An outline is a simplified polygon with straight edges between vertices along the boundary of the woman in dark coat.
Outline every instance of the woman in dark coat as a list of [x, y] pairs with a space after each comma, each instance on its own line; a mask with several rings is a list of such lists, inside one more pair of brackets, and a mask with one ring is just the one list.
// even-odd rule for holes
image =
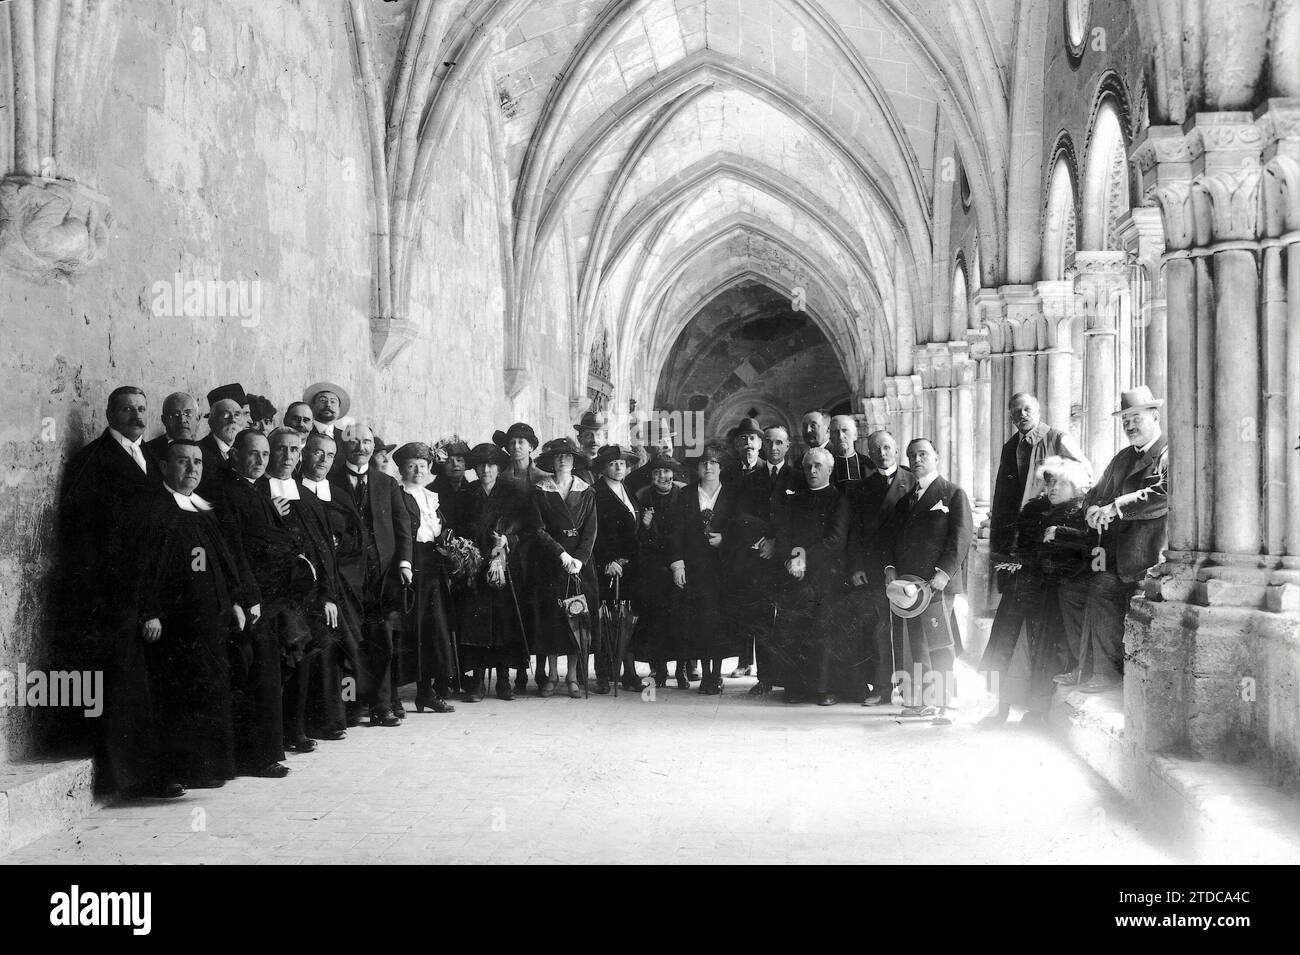
[[592, 554], [598, 531], [594, 489], [573, 473], [575, 467], [589, 468], [589, 460], [572, 438], [559, 438], [545, 443], [537, 465], [553, 473], [531, 489], [535, 551], [532, 588], [535, 623], [532, 633], [535, 652], [548, 656], [548, 679], [541, 686], [541, 696], [553, 696], [559, 653], [568, 654], [567, 686], [570, 698], [581, 698], [580, 675], [586, 671], [586, 659], [579, 670], [579, 658], [569, 618], [561, 604], [564, 598], [584, 594], [587, 606], [586, 623], [590, 637], [587, 654], [600, 645], [598, 584]]
[[677, 542], [673, 570], [683, 572], [686, 601], [687, 644], [690, 655], [701, 660], [703, 671], [699, 692], [714, 695], [722, 693], [722, 661], [728, 657], [738, 657], [745, 649], [727, 620], [724, 605], [727, 593], [723, 543], [735, 512], [735, 491], [721, 484], [720, 475], [728, 453], [721, 446], [707, 445], [696, 463], [697, 482], [685, 489], [681, 517], [676, 529]]
[[401, 640], [394, 653], [394, 687], [413, 681], [417, 684], [415, 700], [418, 713], [427, 707], [438, 713], [454, 712], [454, 707], [446, 702], [457, 671], [451, 625], [451, 609], [443, 558], [437, 544], [448, 524], [440, 508], [439, 495], [429, 489], [429, 476], [434, 460], [433, 449], [423, 442], [410, 442], [397, 449], [393, 456], [402, 477], [402, 489], [412, 527], [413, 549], [412, 603], [400, 620]]
[[[1046, 717], [1054, 688], [1051, 676], [1067, 658], [1071, 667], [1077, 661], [1080, 612], [1069, 619], [1062, 614], [1062, 598], [1069, 604], [1071, 596], [1077, 594], [1080, 605], [1086, 592], [1096, 534], [1086, 526], [1084, 496], [1093, 483], [1086, 463], [1051, 456], [1039, 467], [1038, 482], [1044, 486], [1043, 493], [1025, 503], [1018, 517], [1015, 548], [1011, 554], [994, 554], [996, 569], [1016, 574], [1015, 598], [1022, 606], [1030, 667], [1030, 681], [1022, 723], [1040, 722]], [[982, 672], [998, 674], [999, 709], [979, 722], [984, 726], [1005, 723], [1010, 709], [1005, 678], [1022, 631], [1014, 631], [1006, 639], [989, 641], [979, 665]], [[1076, 638], [1072, 647], [1069, 635]]]
[[246, 584], [209, 503], [193, 494], [202, 470], [202, 451], [197, 443], [179, 439], [170, 445], [163, 466], [165, 486], [155, 497], [148, 521], [147, 549], [138, 599], [156, 735], [156, 783], [158, 790], [173, 796], [180, 785], [204, 788], [218, 787], [235, 775], [235, 743], [233, 731], [229, 653], [232, 635], [245, 627], [242, 605]]
[[527, 652], [519, 590], [524, 568], [520, 543], [531, 533], [527, 522], [531, 511], [528, 494], [515, 483], [501, 480], [500, 473], [511, 458], [494, 444], [484, 443], [472, 448], [467, 462], [480, 478], [464, 491], [462, 534], [478, 547], [485, 560], [470, 589], [462, 596], [459, 634], [463, 668], [472, 670], [476, 694], [481, 698], [486, 692], [486, 670], [496, 668], [496, 697], [507, 701], [515, 698], [507, 670], [513, 667], [526, 674]]
[[[640, 460], [633, 449], [616, 445], [606, 445], [599, 450], [593, 463], [593, 473], [597, 474], [595, 492], [599, 532], [593, 550], [593, 557], [599, 577], [602, 603], [616, 618], [619, 612], [618, 602], [632, 603], [640, 572], [638, 537], [639, 509], [623, 483], [632, 465]], [[617, 670], [620, 663], [612, 658], [616, 634], [604, 633], [606, 644], [597, 658], [597, 693], [609, 692], [608, 680], [619, 677]], [[622, 656], [622, 688], [639, 693], [643, 686], [637, 674], [635, 658], [629, 645]]]
[[[493, 443], [507, 454], [510, 460], [501, 468], [499, 480], [516, 486], [527, 501], [530, 497], [532, 488], [549, 476], [533, 463], [533, 455], [541, 443], [533, 427], [525, 422], [515, 422], [505, 431], [494, 431]], [[522, 536], [514, 554], [521, 572], [513, 582], [523, 611], [526, 625], [530, 625], [535, 616], [530, 601], [531, 589], [528, 572], [533, 565], [533, 542], [530, 535]], [[539, 690], [547, 678], [546, 656], [539, 653], [535, 659], [535, 677]], [[524, 693], [527, 687], [527, 669], [519, 668], [516, 675], [515, 692]]]
[[679, 688], [689, 689], [688, 666], [689, 654], [686, 648], [685, 596], [681, 587], [674, 583], [673, 561], [677, 559], [677, 527], [685, 498], [685, 469], [675, 458], [657, 451], [647, 466], [652, 482], [635, 494], [641, 517], [637, 527], [640, 562], [635, 607], [638, 616], [632, 642], [635, 659], [650, 662], [657, 688], [667, 686], [669, 660], [676, 660], [675, 678]]

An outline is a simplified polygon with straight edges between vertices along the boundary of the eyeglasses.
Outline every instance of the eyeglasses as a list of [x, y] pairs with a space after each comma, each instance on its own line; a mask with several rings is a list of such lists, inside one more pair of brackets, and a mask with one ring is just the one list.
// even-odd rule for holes
[[186, 410], [184, 411], [172, 411], [163, 413], [165, 418], [179, 418], [187, 421], [199, 419], [200, 415], [196, 410]]

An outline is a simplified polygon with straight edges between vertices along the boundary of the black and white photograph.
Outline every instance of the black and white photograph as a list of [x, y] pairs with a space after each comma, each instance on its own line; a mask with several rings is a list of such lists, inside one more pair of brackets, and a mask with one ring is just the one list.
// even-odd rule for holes
[[[0, 0], [0, 441], [0, 864], [44, 867], [35, 923], [148, 934], [147, 895], [113, 900], [113, 870], [161, 893], [199, 866], [855, 865], [926, 911], [920, 892], [993, 905], [998, 890], [943, 866], [1066, 866], [1093, 882], [1086, 900], [1029, 874], [1006, 876], [1057, 912], [1054, 932], [1170, 927], [1227, 933], [1252, 926], [1252, 873], [1300, 861], [1300, 3], [1295, 0]], [[743, 926], [765, 911], [753, 898], [722, 906]], [[367, 867], [362, 892], [407, 878]], [[309, 896], [349, 904], [343, 881]]]

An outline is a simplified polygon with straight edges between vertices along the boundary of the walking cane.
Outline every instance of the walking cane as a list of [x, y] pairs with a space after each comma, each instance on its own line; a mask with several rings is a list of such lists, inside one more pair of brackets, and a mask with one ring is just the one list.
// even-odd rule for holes
[[[532, 656], [521, 612], [517, 592], [509, 568], [508, 553], [503, 556], [503, 570], [511, 595], [516, 617], [519, 624], [521, 637], [524, 645], [525, 659], [525, 673], [532, 672], [531, 662]], [[501, 519], [498, 519], [493, 533], [500, 533]]]
[[[464, 693], [462, 672], [459, 660], [458, 649], [458, 631], [448, 626], [454, 667], [456, 675], [456, 685], [458, 693]], [[447, 605], [451, 604], [450, 593], [450, 587], [445, 574], [440, 574], [440, 585], [444, 599]]]

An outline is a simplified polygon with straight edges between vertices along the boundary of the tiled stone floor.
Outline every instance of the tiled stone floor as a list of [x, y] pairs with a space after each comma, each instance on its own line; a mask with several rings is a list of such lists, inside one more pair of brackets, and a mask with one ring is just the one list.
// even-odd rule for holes
[[460, 704], [451, 715], [411, 714], [400, 729], [356, 727], [343, 742], [323, 743], [315, 754], [289, 756], [292, 774], [284, 780], [238, 779], [217, 790], [197, 790], [180, 800], [116, 805], [101, 810], [0, 860], [9, 863], [274, 863], [749, 862], [926, 864], [1002, 862], [1061, 863], [1156, 863], [1180, 860], [1143, 829], [1113, 791], [1048, 734], [1012, 725], [992, 732], [961, 722], [947, 728], [897, 720], [897, 708], [791, 706], [745, 695], [753, 680], [731, 680], [721, 698], [670, 688], [657, 691], [653, 702], [627, 694], [576, 701], [561, 697]]

